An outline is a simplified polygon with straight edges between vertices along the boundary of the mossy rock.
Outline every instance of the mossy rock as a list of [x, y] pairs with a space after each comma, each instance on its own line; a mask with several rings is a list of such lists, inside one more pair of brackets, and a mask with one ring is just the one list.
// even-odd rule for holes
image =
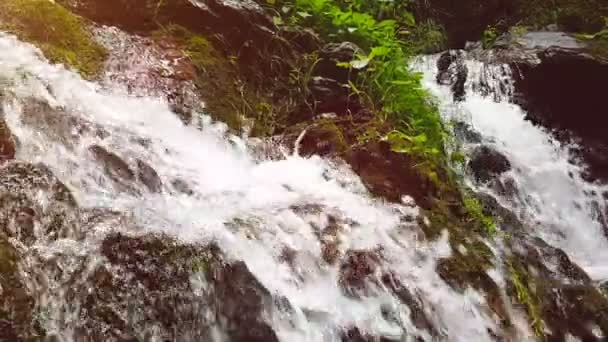
[[87, 29], [85, 21], [59, 5], [47, 0], [5, 0], [0, 3], [0, 30], [5, 30], [14, 33], [21, 39], [29, 42], [39, 47], [48, 59], [56, 63], [62, 63], [77, 70], [86, 78], [94, 78], [102, 69], [108, 52], [100, 45], [95, 42]]

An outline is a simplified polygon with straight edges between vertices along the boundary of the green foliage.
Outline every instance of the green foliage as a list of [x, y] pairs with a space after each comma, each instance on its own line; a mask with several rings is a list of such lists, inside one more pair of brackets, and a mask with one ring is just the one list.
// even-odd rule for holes
[[482, 41], [482, 45], [484, 49], [490, 48], [496, 41], [498, 37], [499, 33], [498, 29], [496, 27], [490, 26], [486, 28], [486, 29], [483, 33]]
[[0, 4], [0, 29], [9, 31], [16, 34], [19, 38], [35, 44], [52, 62], [63, 63], [76, 69], [85, 77], [91, 78], [98, 74], [102, 69], [107, 53], [105, 49], [94, 41], [87, 31], [84, 21], [61, 6], [47, 0], [2, 0]]
[[428, 20], [423, 22], [419, 23], [410, 30], [411, 33], [409, 37], [411, 42], [411, 46], [414, 51], [422, 53], [436, 53], [445, 49], [447, 44], [447, 39], [446, 34], [442, 26], [438, 25], [434, 20]]
[[483, 206], [480, 201], [475, 198], [465, 194], [463, 197], [463, 203], [466, 210], [470, 217], [472, 222], [475, 222], [481, 225], [481, 226], [488, 235], [494, 235], [497, 231], [497, 227], [496, 223], [493, 218], [485, 214], [484, 211]]
[[525, 269], [523, 265], [521, 265], [515, 260], [508, 260], [507, 265], [510, 276], [510, 282], [516, 298], [518, 302], [524, 305], [530, 321], [530, 325], [536, 335], [540, 340], [544, 340], [544, 323], [541, 317], [539, 306], [538, 299], [531, 291], [531, 286], [534, 286], [534, 281]]
[[[288, 16], [283, 22], [314, 27], [328, 38], [352, 41], [368, 52], [344, 67], [360, 70], [359, 77], [350, 84], [354, 92], [365, 95], [369, 106], [376, 109], [384, 120], [390, 120], [397, 129], [386, 137], [395, 151], [412, 154], [422, 160], [425, 164], [434, 163], [444, 156], [443, 143], [445, 132], [438, 111], [421, 85], [421, 75], [411, 71], [407, 63], [415, 53], [420, 52], [408, 38], [416, 24], [412, 14], [406, 8], [404, 3], [392, 2], [375, 2], [356, 0], [333, 1], [329, 0], [296, 0], [277, 4]], [[432, 44], [439, 44], [439, 38], [435, 37]]]

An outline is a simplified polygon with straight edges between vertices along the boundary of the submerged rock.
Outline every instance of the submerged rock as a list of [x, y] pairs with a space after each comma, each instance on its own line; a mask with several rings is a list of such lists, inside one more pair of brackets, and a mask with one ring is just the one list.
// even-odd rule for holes
[[140, 182], [141, 182], [147, 187], [149, 191], [156, 193], [161, 192], [162, 188], [162, 181], [157, 172], [149, 165], [143, 161], [138, 159], [137, 162], [137, 176]]
[[117, 155], [98, 145], [89, 146], [89, 149], [96, 161], [102, 165], [106, 173], [114, 180], [119, 182], [132, 181], [135, 179], [135, 174], [127, 163]]

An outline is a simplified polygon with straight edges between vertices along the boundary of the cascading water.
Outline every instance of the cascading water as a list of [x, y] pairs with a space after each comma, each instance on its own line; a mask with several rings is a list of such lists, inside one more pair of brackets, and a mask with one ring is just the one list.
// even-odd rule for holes
[[[96, 291], [93, 284], [87, 286], [88, 272], [96, 277], [95, 266], [109, 262], [101, 253], [106, 235], [117, 230], [129, 234], [163, 233], [188, 243], [203, 245], [215, 242], [231, 260], [242, 260], [275, 299], [263, 314], [282, 341], [340, 341], [340, 331], [356, 328], [364, 335], [423, 340], [483, 341], [502, 334], [482, 295], [470, 289], [460, 293], [449, 287], [436, 272], [436, 261], [451, 254], [446, 235], [437, 242], [422, 242], [414, 219], [419, 212], [407, 198], [402, 205], [392, 205], [371, 198], [357, 177], [347, 167], [336, 161], [287, 155], [277, 159], [258, 158], [250, 141], [228, 134], [225, 125], [203, 120], [201, 131], [183, 124], [161, 99], [150, 97], [133, 97], [113, 90], [110, 81], [103, 88], [42, 59], [33, 47], [5, 34], [0, 36], [0, 78], [4, 81], [3, 111], [8, 124], [20, 143], [16, 161], [45, 164], [68, 187], [85, 213], [99, 207], [118, 215], [99, 223], [89, 222], [75, 228], [79, 233], [66, 233], [50, 240], [40, 228], [34, 228], [35, 243], [19, 245], [27, 256], [20, 269], [34, 276], [27, 278], [28, 289], [35, 294], [41, 327], [64, 340], [79, 340], [79, 321], [89, 313], [88, 302], [72, 295], [68, 284], [83, 282], [88, 294]], [[504, 103], [494, 103], [471, 93], [463, 105], [473, 113], [473, 121], [487, 136], [493, 136], [522, 168], [520, 183], [531, 189], [528, 200], [538, 205], [543, 219], [552, 219], [561, 230], [553, 215], [565, 213], [564, 208], [573, 209], [564, 222], [588, 223], [592, 221], [565, 196], [583, 196], [577, 180], [567, 177], [567, 170], [572, 168], [544, 133], [520, 120], [518, 108]], [[371, 269], [363, 277], [364, 284], [352, 287], [343, 271], [350, 257], [367, 259]], [[529, 172], [528, 158], [538, 158], [521, 137], [528, 139], [549, 159], [541, 169], [553, 177]], [[151, 191], [132, 170], [148, 169], [143, 164], [154, 167], [162, 184], [158, 192]], [[584, 234], [562, 229], [567, 238], [554, 239], [563, 244], [600, 243], [598, 239], [587, 241]], [[138, 318], [134, 324], [150, 330], [158, 338], [171, 338], [157, 323]], [[526, 129], [512, 137], [499, 135], [492, 125], [518, 124]], [[592, 270], [604, 257], [573, 253]], [[501, 111], [504, 116], [494, 121], [480, 117], [487, 109]], [[328, 262], [324, 255], [328, 245], [336, 249], [339, 261]], [[117, 320], [128, 320], [125, 307], [110, 307]], [[531, 335], [522, 326], [519, 333], [511, 332], [518, 341]], [[396, 289], [407, 289], [411, 303], [406, 303]], [[546, 202], [551, 194], [564, 199], [563, 203]], [[222, 341], [222, 334], [215, 331], [205, 338]], [[557, 185], [568, 186], [556, 194], [546, 192]], [[187, 332], [171, 332], [182, 341]], [[133, 311], [144, 301], [134, 298]], [[446, 89], [429, 84], [440, 95]], [[49, 199], [36, 194], [44, 207]], [[108, 173], [108, 162], [114, 166], [114, 174]], [[191, 282], [201, 282], [201, 277], [191, 276]], [[416, 308], [418, 320], [411, 319]], [[54, 262], [52, 270], [43, 267]]]
[[584, 165], [575, 164], [570, 147], [559, 142], [547, 131], [527, 121], [525, 111], [513, 102], [514, 82], [509, 65], [484, 63], [467, 56], [465, 52], [453, 52], [457, 54], [463, 54], [464, 64], [469, 73], [465, 87], [466, 94], [462, 101], [453, 101], [452, 88], [437, 83], [437, 64], [439, 56], [423, 57], [416, 66], [424, 75], [423, 83], [438, 99], [444, 119], [448, 122], [456, 121], [468, 124], [482, 136], [482, 144], [491, 146], [506, 156], [512, 164], [512, 170], [502, 175], [503, 180], [513, 179], [516, 190], [509, 195], [501, 194], [486, 186], [477, 184], [471, 180], [470, 185], [480, 191], [493, 194], [501, 204], [515, 212], [533, 229], [530, 233], [567, 252], [574, 261], [585, 269], [594, 280], [603, 281], [608, 280], [608, 241], [604, 235], [601, 218], [606, 205], [603, 195], [608, 189], [605, 185], [589, 183], [583, 179]]

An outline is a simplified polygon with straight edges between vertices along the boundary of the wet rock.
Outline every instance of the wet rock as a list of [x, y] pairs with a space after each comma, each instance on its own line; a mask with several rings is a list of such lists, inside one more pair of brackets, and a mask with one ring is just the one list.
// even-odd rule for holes
[[454, 123], [453, 127], [456, 138], [462, 141], [470, 143], [482, 143], [482, 135], [478, 132], [473, 129], [470, 125], [464, 122], [459, 121]]
[[334, 79], [322, 77], [313, 77], [308, 86], [311, 93], [310, 103], [311, 103], [315, 114], [334, 113], [340, 116], [342, 115], [355, 114], [362, 109], [357, 96], [351, 93], [351, 87]]
[[462, 101], [465, 97], [465, 86], [468, 75], [468, 69], [465, 64], [462, 51], [450, 50], [443, 53], [438, 60], [437, 64], [438, 72], [436, 79], [439, 84], [450, 85], [453, 95], [454, 102]]
[[216, 328], [230, 341], [279, 341], [265, 319], [272, 304], [272, 296], [254, 277], [243, 262], [226, 262], [220, 250], [214, 245], [206, 247], [184, 244], [162, 235], [127, 236], [119, 233], [111, 233], [101, 243], [101, 252], [108, 262], [101, 263], [84, 277], [70, 277], [75, 283], [70, 286], [68, 301], [70, 308], [78, 312], [80, 318], [75, 326], [80, 338], [130, 340], [151, 334], [163, 340], [212, 340], [212, 329]]
[[113, 180], [118, 181], [131, 181], [135, 180], [135, 173], [132, 171], [127, 163], [117, 155], [113, 153], [98, 145], [91, 145], [89, 149], [96, 161], [100, 163], [103, 167], [105, 171]]
[[367, 283], [377, 281], [374, 277], [382, 261], [380, 251], [352, 250], [348, 250], [345, 255], [340, 266], [340, 276], [339, 281], [346, 293], [352, 296], [357, 296], [357, 294], [366, 289]]
[[[521, 284], [526, 288], [528, 299], [520, 301], [530, 316], [535, 315], [539, 317], [530, 317], [530, 321], [542, 319], [540, 324], [547, 327], [546, 333], [549, 340], [563, 340], [569, 335], [585, 340], [597, 340], [597, 331], [593, 331], [593, 327], [597, 327], [602, 336], [608, 335], [608, 299], [595, 286], [582, 269], [574, 264], [563, 251], [550, 246], [539, 239], [531, 241], [525, 236], [520, 235], [513, 240], [518, 247], [514, 256], [510, 258], [511, 278], [509, 278], [507, 290], [510, 295], [517, 299], [517, 293], [522, 291]], [[513, 279], [518, 279], [520, 288], [516, 287]]]
[[404, 285], [401, 282], [398, 278], [389, 273], [382, 276], [382, 283], [395, 294], [399, 300], [410, 308], [410, 319], [417, 328], [427, 332], [434, 336], [437, 335], [437, 331], [432, 322], [425, 313], [423, 303], [418, 296], [416, 296]]
[[0, 234], [0, 341], [15, 342], [30, 340], [34, 337], [39, 337], [43, 336], [43, 332], [36, 323], [35, 319], [34, 300], [28, 292], [26, 285], [18, 269], [18, 263], [20, 259], [19, 253], [8, 241], [4, 235]]
[[14, 237], [28, 246], [34, 243], [35, 239], [35, 234], [34, 229], [35, 219], [39, 217], [41, 209], [37, 208], [38, 212], [34, 209], [35, 205], [33, 201], [26, 196], [22, 195], [21, 196], [7, 193], [2, 193], [0, 196], [0, 223], [2, 226], [2, 232], [8, 237]]
[[34, 98], [28, 98], [20, 101], [23, 103], [23, 122], [27, 125], [37, 130], [52, 140], [58, 141], [69, 147], [77, 145], [83, 135], [90, 135], [103, 138], [107, 136], [108, 132], [101, 126], [87, 121], [80, 117], [75, 115], [64, 108], [57, 106], [52, 106], [49, 102]]
[[358, 70], [338, 66], [337, 63], [349, 63], [357, 58], [359, 54], [364, 53], [357, 45], [351, 42], [343, 42], [339, 43], [330, 43], [322, 47], [319, 53], [319, 60], [312, 74], [332, 79], [342, 84], [347, 84], [349, 80], [354, 80]]
[[270, 63], [264, 63], [263, 58], [268, 56], [264, 53], [283, 46], [285, 42], [280, 39], [275, 39], [276, 28], [271, 18], [252, 0], [235, 1], [223, 0], [200, 0], [195, 2], [183, 0], [156, 2], [145, 0], [110, 0], [106, 1], [88, 0], [81, 1], [71, 0], [61, 0], [62, 3], [77, 13], [98, 23], [110, 26], [116, 26], [130, 33], [147, 34], [170, 24], [179, 25], [193, 32], [210, 36], [219, 36], [218, 43], [224, 44], [227, 50], [232, 51], [242, 63], [252, 63], [257, 66], [270, 68]]
[[511, 165], [506, 156], [495, 150], [487, 146], [481, 146], [474, 151], [468, 166], [477, 181], [485, 183], [490, 181], [511, 169]]
[[14, 159], [16, 151], [16, 142], [7, 124], [4, 119], [0, 119], [0, 163], [10, 160]]
[[161, 192], [162, 188], [162, 181], [159, 176], [157, 172], [149, 165], [141, 160], [137, 159], [137, 178], [147, 187], [149, 191], [156, 193]]
[[298, 141], [299, 145], [296, 147], [301, 156], [319, 155], [322, 156], [335, 156], [340, 155], [345, 152], [348, 148], [345, 138], [340, 128], [331, 120], [321, 120], [305, 128], [305, 132], [302, 138]]
[[264, 321], [263, 312], [269, 309], [272, 303], [270, 294], [251, 273], [243, 262], [237, 262], [232, 264], [225, 264], [211, 263], [209, 270], [210, 280], [214, 287], [215, 306], [225, 322], [224, 328], [233, 341], [250, 342], [278, 342], [278, 338], [270, 326]]
[[608, 181], [608, 163], [603, 156], [608, 145], [608, 138], [603, 129], [608, 123], [608, 118], [605, 114], [603, 101], [605, 84], [608, 77], [608, 60], [596, 53], [591, 45], [562, 32], [530, 32], [514, 39], [514, 43], [492, 52], [493, 58], [501, 62], [510, 64], [515, 72], [515, 100], [527, 110], [527, 119], [554, 132], [555, 137], [564, 142], [574, 141], [585, 147], [579, 153], [590, 166], [588, 175], [591, 180], [598, 179]]
[[281, 32], [287, 41], [291, 42], [296, 50], [308, 53], [319, 50], [322, 43], [320, 38], [317, 33], [313, 30], [308, 28], [304, 28], [298, 27], [299, 28], [284, 27]]
[[373, 194], [385, 198], [390, 201], [399, 202], [404, 194], [410, 195], [415, 200], [416, 204], [424, 208], [428, 208], [432, 207], [431, 198], [437, 190], [434, 184], [417, 172], [415, 167], [416, 163], [411, 157], [406, 154], [398, 153], [391, 151], [389, 144], [384, 142], [370, 142], [370, 143], [352, 148], [346, 156], [346, 160], [360, 177], [366, 186]]
[[400, 339], [392, 339], [384, 337], [378, 336], [369, 335], [361, 332], [360, 328], [354, 327], [342, 333], [341, 338], [341, 342], [396, 342]]
[[514, 212], [499, 204], [496, 198], [488, 194], [478, 193], [474, 196], [482, 203], [484, 214], [494, 218], [497, 220], [502, 230], [512, 232], [522, 231], [525, 227], [524, 223], [520, 220]]
[[[48, 239], [53, 240], [59, 237], [77, 237], [79, 230], [77, 207], [77, 203], [71, 192], [63, 183], [59, 181], [47, 167], [42, 164], [12, 163], [0, 169], [0, 222], [3, 231], [7, 236], [16, 238], [26, 245], [30, 245], [39, 239]], [[41, 196], [46, 201], [46, 205], [40, 205]]]

